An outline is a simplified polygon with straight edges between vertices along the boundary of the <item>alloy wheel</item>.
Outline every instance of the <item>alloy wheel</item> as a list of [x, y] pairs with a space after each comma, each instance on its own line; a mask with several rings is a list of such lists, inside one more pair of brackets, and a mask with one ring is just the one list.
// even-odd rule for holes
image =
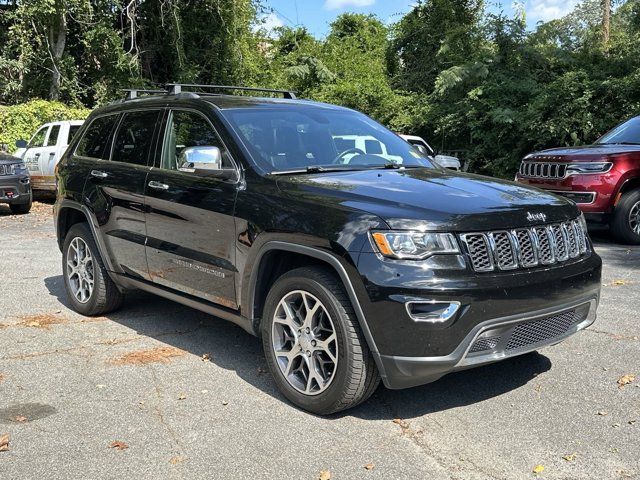
[[636, 235], [640, 235], [640, 200], [634, 204], [630, 210], [628, 221], [631, 229]]
[[296, 290], [288, 293], [281, 299], [274, 314], [272, 326], [272, 346], [278, 367], [289, 384], [299, 392], [308, 395], [319, 395], [328, 388], [335, 376], [338, 359], [338, 348], [336, 332], [333, 322], [325, 307], [318, 298], [306, 291]]
[[69, 285], [76, 300], [83, 304], [88, 302], [93, 293], [94, 285], [94, 262], [89, 248], [84, 240], [80, 237], [76, 237], [69, 243], [69, 249], [67, 253], [66, 272]]

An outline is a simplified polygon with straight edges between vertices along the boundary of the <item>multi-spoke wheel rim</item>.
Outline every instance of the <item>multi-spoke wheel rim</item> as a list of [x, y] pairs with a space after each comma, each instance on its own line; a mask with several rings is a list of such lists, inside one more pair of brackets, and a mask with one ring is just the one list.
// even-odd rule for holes
[[318, 395], [329, 387], [336, 373], [338, 357], [338, 348], [336, 332], [332, 319], [319, 299], [310, 293], [300, 290], [290, 292], [282, 298], [275, 311], [272, 329], [272, 346], [278, 367], [289, 384], [298, 391], [307, 395]]
[[93, 292], [94, 284], [94, 264], [91, 252], [83, 238], [77, 237], [71, 241], [67, 255], [66, 267], [68, 282], [72, 293], [78, 302], [83, 303], [88, 302]]
[[629, 225], [631, 229], [636, 235], [640, 235], [640, 201], [634, 204], [631, 209], [629, 215]]

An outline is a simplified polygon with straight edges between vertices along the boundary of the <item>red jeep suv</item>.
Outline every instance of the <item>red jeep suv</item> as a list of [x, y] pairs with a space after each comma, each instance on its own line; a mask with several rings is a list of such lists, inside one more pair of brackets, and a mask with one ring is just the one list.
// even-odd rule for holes
[[615, 238], [626, 243], [640, 244], [640, 116], [624, 122], [603, 136], [592, 145], [587, 146], [549, 149], [527, 155], [523, 160], [516, 176], [518, 182], [553, 192], [575, 202], [584, 213], [587, 220], [602, 223], [608, 223]]

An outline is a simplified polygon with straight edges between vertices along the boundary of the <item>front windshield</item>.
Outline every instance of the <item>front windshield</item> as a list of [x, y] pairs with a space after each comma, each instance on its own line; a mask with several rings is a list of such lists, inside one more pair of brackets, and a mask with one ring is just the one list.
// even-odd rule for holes
[[607, 133], [598, 140], [597, 140], [596, 144], [640, 144], [640, 117], [635, 117], [614, 128], [614, 129]]
[[347, 110], [333, 110], [328, 108], [286, 105], [269, 108], [247, 108], [223, 110], [224, 115], [240, 135], [255, 161], [263, 170], [272, 173], [303, 170], [332, 169], [358, 169], [388, 167], [417, 167], [436, 168], [423, 154], [389, 130], [362, 114]]

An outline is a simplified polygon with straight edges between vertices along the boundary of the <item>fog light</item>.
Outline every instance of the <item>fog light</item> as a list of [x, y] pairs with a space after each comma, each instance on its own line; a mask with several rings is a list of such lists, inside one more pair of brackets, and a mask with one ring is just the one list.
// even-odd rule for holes
[[460, 307], [460, 302], [432, 301], [411, 301], [406, 303], [406, 308], [409, 315], [414, 321], [420, 322], [443, 323], [451, 319], [456, 313]]

